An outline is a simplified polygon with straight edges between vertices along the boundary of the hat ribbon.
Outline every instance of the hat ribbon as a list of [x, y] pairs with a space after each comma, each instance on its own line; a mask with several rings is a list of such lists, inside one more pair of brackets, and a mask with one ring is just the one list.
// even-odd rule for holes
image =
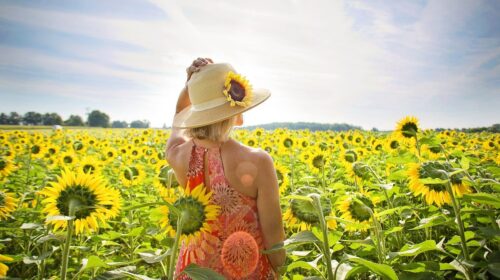
[[208, 101], [197, 104], [192, 104], [192, 111], [203, 111], [220, 106], [227, 102], [227, 101], [226, 97], [222, 96], [224, 97], [219, 97]]

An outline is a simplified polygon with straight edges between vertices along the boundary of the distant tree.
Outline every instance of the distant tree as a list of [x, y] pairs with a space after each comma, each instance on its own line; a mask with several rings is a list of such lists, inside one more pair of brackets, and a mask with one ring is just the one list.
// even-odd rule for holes
[[42, 116], [41, 114], [36, 112], [31, 111], [26, 113], [25, 113], [22, 120], [23, 120], [23, 123], [29, 125], [40, 125], [42, 122]]
[[9, 118], [9, 116], [8, 115], [4, 113], [0, 113], [0, 125], [4, 125], [8, 124]]
[[373, 127], [371, 131], [374, 132], [378, 132], [379, 130], [375, 127]]
[[63, 121], [60, 115], [56, 113], [45, 113], [42, 117], [42, 124], [45, 125], [62, 125]]
[[88, 116], [87, 122], [90, 127], [108, 127], [110, 126], [109, 121], [110, 123], [110, 119], [108, 115], [98, 110], [93, 110]]
[[493, 124], [489, 130], [490, 132], [495, 133], [500, 133], [500, 124]]
[[11, 112], [8, 118], [8, 124], [13, 125], [20, 125], [21, 123], [22, 117], [16, 112]]
[[134, 120], [136, 121], [132, 121], [130, 125], [131, 128], [149, 128], [150, 123], [148, 122], [150, 121], [144, 120]]
[[70, 115], [70, 117], [62, 123], [65, 125], [70, 126], [84, 126], [84, 122], [82, 118], [78, 115]]
[[126, 128], [128, 127], [128, 123], [125, 121], [120, 121], [116, 120], [112, 122], [111, 127], [114, 128]]

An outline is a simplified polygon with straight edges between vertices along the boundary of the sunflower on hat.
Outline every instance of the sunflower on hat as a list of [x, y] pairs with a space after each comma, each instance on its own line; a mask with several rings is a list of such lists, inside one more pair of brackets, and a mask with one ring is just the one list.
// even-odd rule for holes
[[241, 107], [246, 107], [250, 105], [253, 96], [252, 91], [252, 87], [246, 78], [241, 75], [236, 73], [230, 70], [227, 74], [224, 86], [223, 94], [227, 97], [227, 101], [230, 101], [232, 107], [236, 105], [243, 106]]

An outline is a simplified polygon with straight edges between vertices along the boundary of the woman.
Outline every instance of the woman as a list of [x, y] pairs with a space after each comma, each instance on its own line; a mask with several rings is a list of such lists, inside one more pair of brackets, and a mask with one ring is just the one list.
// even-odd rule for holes
[[[171, 135], [167, 142], [166, 157], [181, 185], [191, 189], [202, 183], [212, 193], [210, 201], [219, 207], [218, 217], [211, 223], [211, 233], [202, 233], [199, 238], [181, 245], [175, 273], [178, 276], [189, 263], [211, 268], [229, 279], [278, 279], [277, 269], [285, 263], [285, 250], [279, 250], [271, 254], [264, 255], [259, 252], [283, 241], [285, 236], [282, 221], [277, 178], [272, 157], [264, 151], [246, 146], [231, 138], [230, 133], [232, 128], [243, 124], [242, 113], [265, 101], [271, 94], [266, 90], [253, 90], [249, 83], [228, 64], [215, 64], [209, 58], [197, 58], [187, 70], [187, 82], [178, 99]], [[249, 240], [246, 244], [241, 240]], [[232, 244], [236, 239], [239, 243]]]

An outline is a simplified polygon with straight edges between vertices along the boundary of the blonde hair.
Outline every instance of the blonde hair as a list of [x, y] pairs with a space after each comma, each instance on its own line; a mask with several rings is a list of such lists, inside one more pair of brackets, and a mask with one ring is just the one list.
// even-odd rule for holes
[[229, 135], [232, 129], [235, 125], [237, 115], [228, 119], [212, 124], [200, 127], [192, 128], [186, 128], [185, 134], [193, 138], [202, 139], [206, 139], [214, 141], [225, 141]]

